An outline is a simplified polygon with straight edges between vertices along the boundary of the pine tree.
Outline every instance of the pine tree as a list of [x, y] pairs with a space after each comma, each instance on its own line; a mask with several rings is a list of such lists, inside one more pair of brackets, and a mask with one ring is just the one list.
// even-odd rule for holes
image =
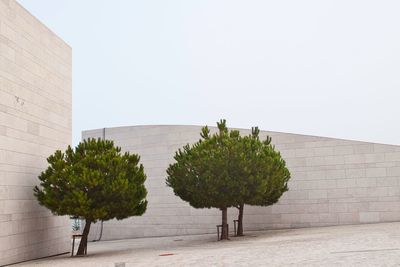
[[237, 207], [239, 211], [238, 220], [238, 226], [237, 235], [243, 235], [243, 226], [244, 206], [245, 204], [261, 206], [267, 206], [275, 204], [279, 199], [288, 189], [287, 183], [290, 178], [290, 173], [286, 166], [286, 164], [280, 154], [271, 143], [271, 139], [269, 136], [262, 142], [259, 137], [259, 129], [255, 127], [250, 135], [241, 138], [237, 154], [238, 153], [242, 155], [237, 163], [237, 170], [242, 179], [242, 187], [243, 189], [238, 197], [240, 198], [240, 203]]
[[168, 176], [165, 183], [172, 188], [175, 194], [195, 208], [216, 208], [222, 210], [222, 228], [221, 239], [228, 239], [227, 208], [237, 205], [237, 195], [240, 188], [240, 181], [237, 181], [238, 177], [233, 174], [234, 168], [234, 161], [230, 159], [236, 155], [233, 153], [233, 148], [240, 136], [238, 131], [228, 131], [225, 120], [221, 120], [217, 125], [219, 131], [211, 136], [207, 126], [202, 128], [201, 139], [196, 143], [192, 145], [187, 145], [177, 151], [174, 158], [176, 162], [170, 165], [167, 171]]
[[77, 255], [83, 255], [87, 245], [87, 239], [91, 224], [99, 220], [105, 221], [115, 218], [119, 220], [132, 216], [141, 215], [145, 212], [147, 205], [146, 197], [147, 191], [144, 185], [146, 178], [142, 164], [139, 164], [140, 157], [136, 154], [122, 153], [120, 147], [115, 147], [113, 141], [97, 139], [90, 139], [82, 141], [74, 150], [69, 146], [65, 152], [57, 151], [47, 159], [49, 167], [39, 175], [40, 187], [34, 187], [34, 193], [40, 204], [48, 208], [56, 215], [68, 215], [85, 219], [85, 225]]
[[290, 175], [285, 163], [280, 154], [271, 143], [270, 137], [263, 141], [259, 139], [259, 128], [253, 128], [250, 135], [242, 137], [237, 130], [228, 131], [225, 120], [221, 120], [217, 125], [219, 131], [211, 136], [207, 126], [202, 128], [201, 139], [193, 145], [187, 145], [177, 151], [174, 158], [176, 162], [170, 165], [167, 171], [168, 176], [166, 180], [167, 185], [173, 188], [175, 194], [195, 208], [219, 208], [222, 212], [222, 230], [221, 239], [228, 239], [227, 214], [227, 208], [235, 207], [239, 210], [237, 235], [243, 235], [243, 226], [244, 204], [266, 206], [276, 203], [284, 192], [288, 190], [287, 185]]

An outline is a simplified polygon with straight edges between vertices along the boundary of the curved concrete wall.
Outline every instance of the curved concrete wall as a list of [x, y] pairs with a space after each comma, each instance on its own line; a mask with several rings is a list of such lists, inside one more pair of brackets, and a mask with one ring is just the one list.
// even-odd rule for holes
[[40, 181], [36, 178], [47, 165], [46, 158], [57, 149], [65, 149], [71, 141], [71, 48], [17, 3], [13, 0], [0, 0], [0, 265], [12, 263], [68, 252], [70, 248], [70, 240], [71, 228], [68, 217], [53, 216], [50, 211], [40, 206], [34, 197], [32, 189]]
[[[278, 203], [270, 207], [245, 207], [245, 230], [272, 229], [380, 222], [400, 221], [400, 146], [385, 145], [320, 137], [262, 131], [261, 136], [270, 135], [273, 143], [282, 154], [292, 174], [289, 186], [289, 191], [285, 193]], [[173, 162], [173, 157], [176, 150], [186, 144], [196, 142], [200, 137], [201, 126], [132, 126], [132, 127], [105, 128], [105, 138], [113, 140], [122, 150], [140, 154], [148, 177], [146, 182], [149, 202], [147, 212], [142, 217], [134, 217], [120, 221], [113, 220], [104, 223], [103, 239], [118, 239], [140, 237], [216, 233], [216, 224], [220, 224], [220, 211], [213, 209], [194, 209], [173, 194], [172, 190], [165, 185], [166, 170], [169, 164]], [[83, 131], [83, 138], [94, 137], [103, 137], [103, 129]], [[232, 230], [232, 220], [237, 218], [237, 210], [232, 208], [229, 213], [229, 219]], [[91, 231], [91, 238], [98, 238], [99, 228], [97, 224]], [[249, 130], [239, 130], [243, 134], [248, 134]]]

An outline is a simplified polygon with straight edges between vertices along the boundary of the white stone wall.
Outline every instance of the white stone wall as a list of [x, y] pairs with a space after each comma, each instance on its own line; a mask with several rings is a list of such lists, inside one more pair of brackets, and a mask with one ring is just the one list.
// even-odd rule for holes
[[57, 149], [65, 149], [71, 141], [71, 48], [17, 3], [13, 0], [0, 0], [0, 265], [22, 261], [66, 252], [70, 251], [70, 226], [67, 218], [52, 216], [50, 212], [39, 205], [33, 195], [32, 189], [38, 182], [37, 176], [47, 165], [46, 158]]
[[[395, 146], [301, 135], [271, 132], [260, 132], [263, 137], [268, 134], [286, 161], [292, 175], [289, 185], [289, 191], [285, 193], [277, 204], [269, 207], [257, 207], [245, 206], [245, 215], [244, 222], [245, 230], [272, 229], [366, 223], [400, 221], [400, 146]], [[125, 151], [140, 154], [148, 177], [146, 183], [149, 204], [145, 215], [120, 221], [112, 220], [104, 223], [103, 239], [118, 239], [139, 237], [215, 233], [217, 224], [221, 224], [220, 211], [213, 209], [194, 209], [174, 195], [171, 189], [165, 185], [166, 169], [173, 160], [174, 152], [183, 145], [199, 140], [201, 127], [197, 126], [134, 126], [130, 127], [106, 128], [105, 133], [106, 139], [111, 139]], [[103, 129], [83, 131], [83, 138], [103, 136]], [[233, 208], [229, 211], [230, 227], [233, 231], [233, 221], [237, 216], [237, 210]], [[91, 239], [98, 238], [99, 229], [98, 224], [91, 229]], [[248, 130], [240, 130], [242, 134], [249, 134]]]

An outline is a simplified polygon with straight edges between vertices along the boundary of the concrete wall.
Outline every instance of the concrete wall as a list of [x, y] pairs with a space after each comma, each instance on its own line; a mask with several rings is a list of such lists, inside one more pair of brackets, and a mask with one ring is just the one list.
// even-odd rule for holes
[[[270, 207], [245, 207], [245, 230], [270, 229], [335, 225], [398, 221], [400, 217], [400, 146], [395, 146], [274, 132], [261, 132], [262, 137], [268, 134], [285, 159], [292, 175], [289, 185], [289, 191], [285, 193], [278, 203]], [[139, 237], [215, 233], [217, 224], [220, 224], [220, 211], [213, 209], [194, 209], [174, 195], [171, 189], [165, 185], [166, 169], [173, 160], [174, 152], [184, 145], [198, 140], [201, 127], [195, 126], [137, 126], [132, 127], [106, 128], [105, 133], [107, 139], [111, 139], [124, 150], [140, 154], [148, 177], [146, 183], [148, 191], [148, 209], [144, 216], [131, 218], [120, 221], [113, 220], [104, 223], [103, 239], [115, 239]], [[83, 131], [83, 138], [94, 137], [102, 137], [103, 129]], [[229, 219], [232, 230], [232, 221], [237, 215], [236, 208], [229, 211]], [[91, 238], [97, 238], [99, 234], [98, 224], [91, 230]], [[242, 134], [248, 134], [248, 130], [240, 130]]]
[[46, 157], [53, 153], [56, 149], [64, 149], [71, 141], [71, 48], [17, 3], [13, 0], [0, 0], [0, 265], [32, 259], [66, 252], [70, 250], [69, 238], [70, 234], [70, 226], [67, 218], [52, 216], [50, 212], [44, 208], [39, 206], [33, 195], [33, 186], [38, 183], [37, 175], [47, 166]]

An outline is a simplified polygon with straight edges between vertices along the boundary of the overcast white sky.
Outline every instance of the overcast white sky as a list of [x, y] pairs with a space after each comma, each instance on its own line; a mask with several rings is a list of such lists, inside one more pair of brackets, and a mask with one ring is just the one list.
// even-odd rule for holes
[[18, 0], [21, 4], [69, 44], [73, 50], [73, 144], [79, 143], [81, 130], [127, 125], [152, 124], [180, 124], [213, 125], [221, 118], [227, 118], [228, 126], [246, 128], [258, 125], [261, 129], [387, 143], [400, 144], [400, 2], [396, 0], [389, 1], [321, 0], [240, 1], [226, 0], [138, 1], [124, 0]]

